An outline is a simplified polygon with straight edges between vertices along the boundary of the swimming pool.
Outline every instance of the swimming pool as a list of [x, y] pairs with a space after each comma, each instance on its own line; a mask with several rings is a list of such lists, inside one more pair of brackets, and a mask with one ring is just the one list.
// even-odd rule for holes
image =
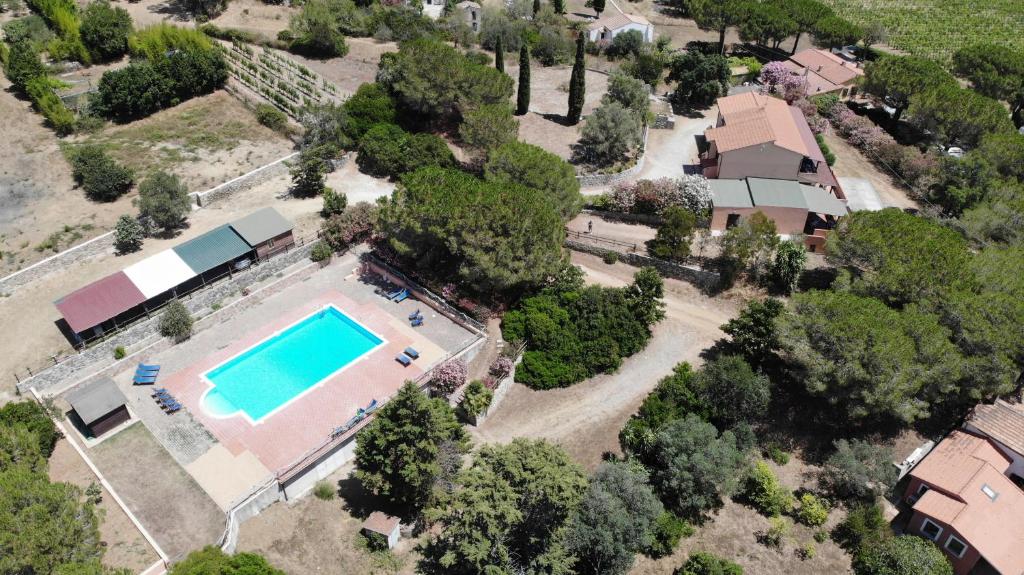
[[252, 423], [256, 423], [285, 406], [385, 343], [383, 338], [375, 334], [333, 306], [327, 306], [202, 374], [211, 386], [202, 399], [203, 410], [215, 417], [229, 417], [241, 411]]

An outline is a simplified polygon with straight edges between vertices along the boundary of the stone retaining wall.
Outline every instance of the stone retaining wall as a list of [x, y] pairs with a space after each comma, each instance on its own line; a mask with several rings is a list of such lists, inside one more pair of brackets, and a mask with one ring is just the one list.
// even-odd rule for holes
[[678, 264], [630, 252], [623, 252], [589, 244], [567, 238], [563, 244], [571, 250], [603, 256], [610, 251], [617, 253], [620, 261], [636, 267], [652, 266], [664, 277], [678, 279], [690, 282], [705, 290], [711, 290], [720, 284], [721, 280], [719, 273], [706, 270], [696, 266]]
[[286, 162], [299, 154], [296, 152], [226, 182], [204, 192], [195, 192], [190, 194], [198, 206], [202, 207], [230, 196], [238, 192], [266, 182], [274, 177], [288, 173], [288, 166]]
[[[159, 312], [151, 317], [133, 325], [122, 332], [58, 363], [18, 383], [17, 387], [20, 393], [34, 387], [40, 394], [49, 395], [70, 384], [77, 384], [89, 379], [111, 375], [120, 371], [124, 362], [135, 360], [131, 357], [115, 362], [112, 357], [116, 347], [122, 346], [127, 350], [144, 350], [148, 353], [155, 353], [172, 344], [158, 335]], [[222, 322], [304, 277], [300, 274], [291, 275], [283, 282], [278, 282], [214, 314], [213, 306], [239, 291], [267, 279], [289, 267], [308, 258], [314, 242], [310, 242], [237, 274], [232, 277], [186, 296], [182, 301], [194, 317], [200, 317], [193, 328], [198, 331], [205, 328], [209, 322]], [[312, 270], [316, 267], [311, 264], [308, 269]]]

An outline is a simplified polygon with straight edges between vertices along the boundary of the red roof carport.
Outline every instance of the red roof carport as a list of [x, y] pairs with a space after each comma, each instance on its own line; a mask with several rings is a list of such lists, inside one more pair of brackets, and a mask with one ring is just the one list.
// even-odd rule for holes
[[56, 301], [55, 304], [74, 332], [80, 333], [104, 322], [146, 301], [146, 298], [124, 272], [118, 272], [81, 288]]

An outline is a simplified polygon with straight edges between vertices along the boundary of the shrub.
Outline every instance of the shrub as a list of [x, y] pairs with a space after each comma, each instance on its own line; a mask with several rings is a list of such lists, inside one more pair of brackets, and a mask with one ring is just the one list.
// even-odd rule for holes
[[126, 349], [122, 346], [118, 346], [114, 349], [114, 353], [113, 353], [115, 360], [119, 360], [123, 359], [126, 355]]
[[623, 161], [641, 145], [641, 120], [632, 112], [617, 102], [608, 102], [603, 104], [588, 117], [581, 131], [581, 136], [575, 150], [578, 158], [597, 166], [609, 166]]
[[123, 214], [117, 221], [114, 232], [114, 245], [118, 252], [123, 254], [138, 251], [142, 245], [145, 231], [138, 219], [127, 214]]
[[516, 141], [520, 122], [514, 118], [511, 107], [504, 103], [484, 105], [466, 111], [463, 115], [463, 120], [459, 128], [459, 136], [466, 148], [482, 155], [505, 144]]
[[46, 76], [46, 69], [39, 57], [38, 53], [29, 41], [21, 41], [11, 45], [4, 64], [4, 72], [15, 88], [21, 91], [26, 91], [28, 82], [33, 79]]
[[94, 0], [83, 11], [80, 31], [82, 40], [89, 51], [93, 59], [102, 61], [117, 58], [126, 53], [128, 49], [128, 38], [132, 31], [132, 22], [131, 17], [125, 9], [111, 6], [107, 0]]
[[835, 162], [836, 158], [834, 154], [826, 144], [822, 135], [819, 133], [815, 135], [816, 141], [822, 153], [826, 160], [827, 166], [833, 166]]
[[161, 317], [159, 324], [159, 331], [162, 336], [171, 338], [178, 342], [188, 339], [191, 335], [194, 321], [189, 311], [179, 300], [175, 299], [170, 302], [166, 307]]
[[369, 239], [372, 233], [378, 209], [376, 205], [365, 202], [360, 202], [348, 207], [343, 213], [331, 216], [322, 226], [322, 237], [334, 250], [339, 251], [343, 250], [349, 246]]
[[782, 485], [770, 467], [763, 461], [758, 461], [748, 477], [743, 495], [760, 512], [771, 517], [776, 517], [792, 511], [794, 504], [794, 500], [790, 491]]
[[53, 92], [51, 79], [47, 77], [38, 77], [30, 80], [26, 86], [26, 91], [32, 100], [35, 107], [44, 116], [51, 127], [60, 135], [66, 135], [74, 131], [77, 123], [74, 114], [66, 107], [61, 99]]
[[836, 543], [852, 554], [857, 554], [860, 549], [877, 547], [885, 540], [893, 535], [882, 509], [878, 504], [863, 504], [852, 507], [846, 517], [833, 531], [832, 536]]
[[357, 163], [362, 171], [375, 176], [394, 177], [428, 166], [450, 167], [456, 164], [454, 156], [442, 138], [432, 134], [410, 134], [394, 124], [378, 124], [365, 133], [360, 141]]
[[100, 145], [83, 145], [71, 149], [68, 154], [74, 179], [80, 184], [88, 197], [93, 200], [106, 202], [114, 201], [129, 190], [133, 182], [133, 175], [129, 169], [116, 163]]
[[203, 52], [208, 52], [215, 49], [209, 38], [200, 30], [175, 26], [167, 23], [158, 23], [137, 31], [129, 37], [128, 42], [130, 51], [133, 56], [145, 59], [149, 61], [155, 61], [163, 57], [170, 52], [192, 50]]
[[468, 419], [473, 420], [479, 415], [488, 409], [493, 399], [493, 391], [489, 389], [479, 380], [473, 380], [466, 388], [463, 398], [459, 403], [459, 407], [463, 415]]
[[165, 230], [170, 230], [180, 225], [191, 208], [191, 199], [188, 194], [187, 189], [180, 181], [177, 176], [163, 171], [157, 171], [146, 177], [139, 185], [139, 210], [142, 217], [147, 218], [157, 225]]
[[493, 376], [498, 380], [507, 376], [511, 373], [514, 366], [514, 360], [510, 357], [504, 356], [500, 356], [493, 361], [489, 368], [489, 374]]
[[608, 210], [629, 213], [660, 215], [669, 207], [680, 207], [698, 216], [708, 216], [711, 208], [711, 196], [710, 185], [705, 177], [697, 175], [685, 175], [677, 179], [663, 178], [652, 180], [639, 180], [631, 183], [615, 185], [608, 199]]
[[605, 52], [609, 58], [614, 59], [638, 54], [645, 44], [643, 34], [637, 30], [628, 30], [628, 31], [618, 34], [612, 39]]
[[652, 537], [651, 544], [644, 550], [645, 554], [653, 558], [659, 558], [671, 555], [675, 550], [681, 538], [691, 536], [694, 532], [694, 528], [684, 519], [668, 511], [663, 511], [656, 520], [652, 528]]
[[788, 519], [784, 517], [779, 516], [770, 518], [770, 526], [760, 537], [762, 543], [769, 547], [780, 548], [783, 546], [785, 539], [789, 534], [791, 529], [791, 525]]
[[790, 458], [789, 454], [776, 444], [772, 443], [765, 449], [766, 456], [778, 465], [783, 466], [789, 463]]
[[606, 251], [602, 257], [604, 263], [611, 265], [617, 263], [619, 260], [619, 256], [618, 252], [613, 251], [609, 250], [610, 251]]
[[798, 557], [802, 560], [808, 560], [813, 559], [816, 555], [816, 548], [815, 544], [811, 542], [806, 542], [801, 548], [797, 550]]
[[683, 566], [676, 570], [673, 575], [743, 575], [743, 571], [742, 567], [733, 562], [706, 552], [695, 552], [689, 556], [686, 562]]
[[894, 457], [891, 449], [881, 446], [876, 446], [862, 440], [837, 440], [834, 445], [837, 450], [826, 461], [821, 471], [819, 480], [837, 496], [846, 499], [867, 500], [878, 494], [885, 492], [895, 481], [898, 472], [892, 464]]
[[335, 498], [336, 492], [333, 485], [328, 480], [321, 480], [316, 483], [313, 490], [314, 496], [321, 500], [331, 500]]
[[363, 135], [374, 126], [382, 123], [386, 124], [395, 122], [396, 116], [395, 104], [391, 97], [379, 83], [367, 83], [359, 86], [358, 90], [342, 105], [348, 119], [344, 128], [346, 133], [353, 141], [358, 142]]
[[447, 361], [434, 369], [431, 375], [431, 386], [436, 392], [446, 396], [451, 394], [465, 383], [468, 370], [467, 364], [464, 360], [456, 358]]
[[255, 112], [256, 118], [259, 123], [273, 130], [281, 132], [286, 130], [288, 123], [288, 119], [286, 114], [270, 104], [261, 103], [257, 105]]
[[323, 193], [323, 207], [321, 211], [321, 216], [328, 217], [340, 214], [344, 212], [347, 206], [347, 194], [335, 192], [331, 187], [325, 187]]
[[818, 543], [824, 543], [828, 538], [828, 533], [824, 530], [816, 530], [813, 535], [814, 540]]
[[324, 242], [318, 242], [311, 248], [311, 260], [319, 263], [328, 261], [333, 256], [333, 252], [330, 246]]
[[859, 575], [953, 575], [953, 568], [946, 556], [934, 543], [924, 538], [912, 535], [903, 535], [887, 539], [879, 545], [862, 549], [854, 561], [854, 570]]
[[827, 521], [829, 512], [826, 504], [811, 493], [804, 493], [800, 498], [800, 502], [796, 517], [799, 522], [810, 527], [817, 527], [822, 525]]

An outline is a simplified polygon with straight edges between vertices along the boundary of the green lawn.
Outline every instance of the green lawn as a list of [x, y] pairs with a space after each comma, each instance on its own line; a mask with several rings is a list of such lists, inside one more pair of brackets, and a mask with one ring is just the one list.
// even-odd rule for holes
[[956, 50], [972, 43], [984, 41], [1008, 45], [1024, 50], [1024, 3], [1020, 0], [823, 0], [841, 15], [860, 24], [875, 22], [882, 24], [889, 33], [888, 44], [894, 48], [948, 63]]

